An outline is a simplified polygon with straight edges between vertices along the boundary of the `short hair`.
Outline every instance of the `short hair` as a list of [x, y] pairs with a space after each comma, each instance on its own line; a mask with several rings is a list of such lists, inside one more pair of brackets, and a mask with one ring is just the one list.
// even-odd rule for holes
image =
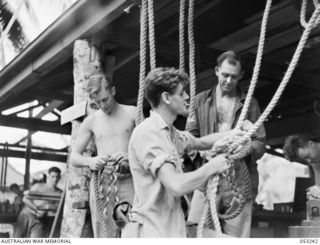
[[146, 99], [148, 100], [152, 107], [157, 107], [160, 102], [161, 95], [163, 92], [167, 92], [170, 94], [174, 94], [179, 84], [182, 84], [186, 89], [189, 83], [189, 79], [188, 75], [184, 72], [180, 70], [173, 68], [163, 67], [159, 67], [150, 71], [146, 78], [146, 82], [145, 95]]
[[86, 90], [89, 95], [89, 96], [91, 99], [103, 88], [107, 90], [111, 89], [114, 86], [112, 81], [110, 77], [102, 75], [103, 74], [97, 74], [92, 76], [91, 76], [87, 84]]
[[61, 175], [61, 170], [57, 167], [53, 166], [55, 167], [51, 167], [48, 171], [49, 175], [51, 172], [54, 172], [58, 174], [59, 175]]
[[299, 148], [301, 148], [305, 147], [309, 140], [311, 140], [309, 136], [302, 135], [296, 134], [297, 135], [292, 135], [286, 138], [283, 148], [283, 151], [286, 158], [290, 161], [297, 161], [301, 160], [299, 157], [298, 152]]
[[241, 68], [242, 66], [242, 61], [241, 56], [237, 53], [233, 51], [227, 51], [218, 56], [217, 61], [217, 66], [221, 66], [224, 60], [227, 60], [229, 64], [236, 66], [238, 62], [239, 63]]

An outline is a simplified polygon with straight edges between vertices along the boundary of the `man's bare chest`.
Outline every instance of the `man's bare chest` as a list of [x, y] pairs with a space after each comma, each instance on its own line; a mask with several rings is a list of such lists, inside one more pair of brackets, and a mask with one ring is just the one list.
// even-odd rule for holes
[[233, 100], [223, 100], [218, 102], [217, 103], [217, 118], [218, 124], [223, 124], [221, 123], [227, 124], [231, 126], [231, 125], [233, 121], [234, 115], [235, 101]]

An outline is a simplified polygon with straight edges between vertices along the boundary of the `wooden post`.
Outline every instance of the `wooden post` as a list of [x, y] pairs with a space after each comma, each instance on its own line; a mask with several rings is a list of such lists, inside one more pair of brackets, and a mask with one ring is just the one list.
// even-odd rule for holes
[[[67, 185], [63, 217], [60, 234], [61, 237], [75, 238], [86, 237], [87, 235], [83, 232], [86, 225], [85, 223], [86, 219], [90, 222], [86, 217], [89, 207], [89, 183], [91, 176], [91, 171], [87, 168], [75, 168], [68, 162], [67, 173]], [[88, 100], [88, 96], [85, 91], [87, 84], [91, 77], [102, 72], [101, 57], [99, 50], [100, 44], [98, 40], [90, 39], [92, 40], [79, 40], [75, 41], [73, 55], [74, 68], [73, 72], [74, 78], [74, 104], [77, 104], [86, 100]], [[77, 121], [73, 121], [72, 125], [71, 144], [71, 149], [73, 143], [76, 138], [81, 122]], [[92, 111], [88, 106], [87, 111], [89, 115]], [[89, 145], [87, 151], [91, 150]]]
[[[31, 158], [32, 140], [32, 136], [30, 133], [30, 131], [28, 131], [27, 140], [26, 150], [25, 155], [26, 163], [25, 167], [24, 184], [24, 190], [28, 190], [30, 186], [30, 164]], [[29, 109], [29, 118], [32, 118], [33, 114], [33, 109]]]

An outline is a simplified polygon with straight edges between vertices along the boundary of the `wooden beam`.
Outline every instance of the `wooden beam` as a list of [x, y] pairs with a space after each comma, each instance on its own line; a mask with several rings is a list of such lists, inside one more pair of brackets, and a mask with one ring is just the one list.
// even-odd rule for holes
[[265, 123], [266, 132], [267, 138], [267, 143], [270, 145], [279, 144], [279, 142], [283, 142], [284, 138], [292, 134], [303, 134], [307, 133], [320, 131], [320, 117], [313, 112], [309, 112], [301, 114], [290, 117], [282, 118]]
[[[54, 100], [47, 106], [37, 114], [34, 118], [39, 119], [40, 119], [49, 113], [50, 113], [56, 108], [64, 103], [63, 101], [55, 100]], [[22, 138], [18, 141], [15, 143], [18, 144], [23, 141], [27, 139], [33, 135], [33, 134], [37, 132], [38, 131], [29, 131], [28, 135]]]
[[[50, 153], [46, 152], [32, 152], [31, 155], [31, 159], [37, 160], [54, 161], [66, 163], [67, 159], [67, 154]], [[0, 156], [4, 156], [16, 158], [25, 158], [25, 150], [15, 150], [11, 149], [3, 150], [5, 149], [0, 149]]]
[[[0, 90], [0, 104], [6, 101], [11, 96], [16, 96], [22, 91], [39, 81], [43, 75], [47, 73], [55, 67], [71, 57], [72, 53], [73, 42], [80, 37], [88, 35], [98, 26], [106, 26], [123, 13], [124, 8], [128, 7], [131, 2], [127, 0], [113, 0], [107, 1], [93, 0], [87, 1], [83, 0], [76, 3], [71, 9], [55, 22], [39, 37], [32, 43], [28, 47], [20, 56], [0, 73], [0, 81], [2, 82]], [[41, 52], [36, 50], [41, 46]], [[38, 55], [32, 55], [32, 52]], [[30, 56], [25, 58], [22, 56]]]
[[59, 121], [45, 121], [40, 119], [30, 118], [24, 118], [13, 116], [6, 116], [0, 115], [0, 125], [3, 126], [19, 128], [35, 131], [41, 131], [60, 134], [65, 134], [69, 135], [71, 132], [71, 126], [69, 125], [65, 125], [61, 126]]

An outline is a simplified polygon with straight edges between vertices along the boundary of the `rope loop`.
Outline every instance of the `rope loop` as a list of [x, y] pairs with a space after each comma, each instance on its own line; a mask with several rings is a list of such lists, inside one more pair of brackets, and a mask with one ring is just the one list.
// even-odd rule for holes
[[[303, 28], [307, 29], [308, 22], [306, 20], [307, 1], [308, 0], [302, 0], [300, 16], [300, 22]], [[315, 27], [320, 24], [320, 17], [318, 17], [314, 24], [313, 23], [312, 28], [316, 28]], [[315, 9], [319, 8], [320, 6], [318, 0], [313, 0], [313, 2]], [[309, 23], [311, 20], [310, 18]]]

